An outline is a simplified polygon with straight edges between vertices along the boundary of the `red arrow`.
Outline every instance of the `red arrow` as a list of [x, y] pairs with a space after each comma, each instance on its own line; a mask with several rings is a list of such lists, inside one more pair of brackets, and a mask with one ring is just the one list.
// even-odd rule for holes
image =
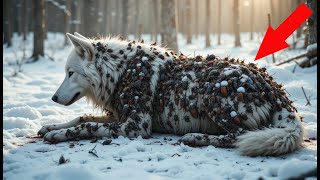
[[286, 48], [290, 46], [284, 41], [312, 14], [312, 11], [307, 7], [305, 3], [302, 3], [275, 31], [271, 26], [269, 26], [255, 58], [255, 61], [271, 54]]

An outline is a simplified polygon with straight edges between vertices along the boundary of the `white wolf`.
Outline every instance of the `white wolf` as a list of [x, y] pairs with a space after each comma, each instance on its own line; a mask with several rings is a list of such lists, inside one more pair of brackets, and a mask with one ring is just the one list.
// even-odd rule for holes
[[111, 37], [96, 39], [88, 39], [77, 33], [73, 34], [66, 33], [74, 47], [68, 58], [65, 68], [66, 74], [64, 81], [51, 99], [57, 103], [68, 106], [85, 96], [92, 102], [94, 106], [106, 112], [104, 116], [84, 116], [76, 118], [68, 123], [53, 125], [45, 125], [38, 133], [47, 141], [54, 143], [77, 139], [124, 136], [149, 138], [152, 132], [169, 133], [183, 135], [178, 142], [194, 146], [212, 145], [218, 147], [237, 147], [242, 154], [251, 156], [268, 155], [278, 155], [288, 153], [302, 146], [304, 134], [303, 126], [295, 108], [287, 97], [282, 86], [273, 81], [272, 77], [264, 69], [257, 68], [254, 63], [246, 64], [242, 61], [226, 58], [222, 59], [210, 54], [206, 57], [198, 56], [190, 58], [154, 44], [145, 44], [141, 41], [129, 41], [119, 37]]

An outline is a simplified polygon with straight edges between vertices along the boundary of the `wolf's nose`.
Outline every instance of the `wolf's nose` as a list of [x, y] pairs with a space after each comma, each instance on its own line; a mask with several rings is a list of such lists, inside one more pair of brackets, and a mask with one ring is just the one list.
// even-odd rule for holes
[[53, 101], [56, 102], [57, 102], [58, 98], [55, 94], [52, 98]]

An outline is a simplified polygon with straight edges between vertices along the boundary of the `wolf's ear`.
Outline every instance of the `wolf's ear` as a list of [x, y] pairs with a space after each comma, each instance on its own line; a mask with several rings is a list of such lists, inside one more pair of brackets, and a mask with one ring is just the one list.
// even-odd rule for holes
[[89, 39], [80, 34], [76, 32], [74, 32], [74, 34], [75, 36], [85, 40], [89, 40]]
[[90, 61], [93, 57], [94, 49], [92, 45], [88, 40], [89, 39], [83, 39], [75, 36], [69, 33], [66, 33], [67, 36], [74, 46], [76, 50], [80, 57], [86, 57], [86, 59]]

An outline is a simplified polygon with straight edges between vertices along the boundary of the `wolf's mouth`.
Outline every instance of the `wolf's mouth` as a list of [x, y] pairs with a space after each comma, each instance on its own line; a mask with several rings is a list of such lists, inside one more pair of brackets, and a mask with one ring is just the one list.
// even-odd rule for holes
[[65, 105], [67, 106], [71, 104], [77, 99], [80, 94], [80, 92], [77, 92], [71, 100], [72, 101], [68, 101], [70, 102]]

